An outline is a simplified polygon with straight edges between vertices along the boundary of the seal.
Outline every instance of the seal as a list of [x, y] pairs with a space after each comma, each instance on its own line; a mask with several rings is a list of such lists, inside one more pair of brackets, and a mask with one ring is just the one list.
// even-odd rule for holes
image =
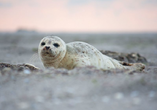
[[102, 54], [99, 50], [87, 43], [83, 42], [78, 42], [80, 41], [68, 43], [67, 44], [60, 38], [56, 36], [46, 36], [40, 41], [38, 49], [38, 53], [43, 64], [46, 68], [52, 67], [57, 68], [64, 68], [69, 70], [75, 68], [75, 67], [94, 66], [98, 69], [107, 70], [119, 68], [117, 69], [126, 69], [143, 70], [145, 67], [145, 65], [141, 63], [134, 63], [136, 64], [127, 63], [119, 61], [107, 56]]

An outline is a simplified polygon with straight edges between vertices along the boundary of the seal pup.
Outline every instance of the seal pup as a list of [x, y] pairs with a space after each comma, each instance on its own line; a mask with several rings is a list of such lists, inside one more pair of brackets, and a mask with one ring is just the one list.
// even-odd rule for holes
[[107, 70], [119, 68], [117, 69], [126, 69], [143, 70], [145, 67], [145, 65], [141, 63], [137, 63], [133, 64], [121, 62], [105, 55], [104, 55], [98, 50], [94, 47], [87, 43], [83, 42], [75, 42], [67, 43], [67, 44], [60, 38], [56, 36], [46, 36], [40, 41], [38, 49], [38, 53], [43, 64], [46, 68], [52, 67], [57, 68], [65, 68], [69, 70], [75, 68], [75, 67], [94, 66], [98, 69]]

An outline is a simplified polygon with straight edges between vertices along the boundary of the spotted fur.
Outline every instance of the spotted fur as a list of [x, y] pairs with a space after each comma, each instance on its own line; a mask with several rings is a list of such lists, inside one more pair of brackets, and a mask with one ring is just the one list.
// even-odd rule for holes
[[[121, 69], [137, 69], [141, 70], [145, 67], [144, 64], [139, 63], [135, 64], [124, 63], [102, 54], [99, 50], [87, 43], [83, 42], [73, 42], [65, 44], [65, 42], [60, 38], [56, 36], [47, 36], [42, 39], [39, 45], [38, 51], [39, 53], [39, 55], [45, 67], [50, 67], [61, 68], [72, 69], [76, 67], [90, 66], [94, 66], [99, 69], [105, 70], [116, 69], [116, 68]], [[56, 47], [52, 44], [57, 43], [59, 44], [59, 47]], [[43, 41], [45, 44], [43, 47], [41, 44]], [[46, 47], [50, 47], [50, 49], [45, 49]]]

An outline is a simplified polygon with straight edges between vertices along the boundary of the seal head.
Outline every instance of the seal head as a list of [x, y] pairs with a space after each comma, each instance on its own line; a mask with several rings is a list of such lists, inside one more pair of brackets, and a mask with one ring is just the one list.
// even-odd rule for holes
[[45, 67], [53, 67], [57, 68], [61, 60], [65, 57], [66, 51], [66, 45], [64, 41], [58, 37], [56, 36], [47, 36], [45, 37], [41, 40], [39, 44], [38, 51], [40, 58], [42, 61]]

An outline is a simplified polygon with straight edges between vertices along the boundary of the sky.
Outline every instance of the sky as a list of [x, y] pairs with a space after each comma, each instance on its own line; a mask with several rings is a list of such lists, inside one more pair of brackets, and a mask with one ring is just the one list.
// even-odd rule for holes
[[157, 0], [0, 0], [0, 31], [15, 31], [22, 28], [23, 29], [34, 30], [46, 32], [157, 32]]

